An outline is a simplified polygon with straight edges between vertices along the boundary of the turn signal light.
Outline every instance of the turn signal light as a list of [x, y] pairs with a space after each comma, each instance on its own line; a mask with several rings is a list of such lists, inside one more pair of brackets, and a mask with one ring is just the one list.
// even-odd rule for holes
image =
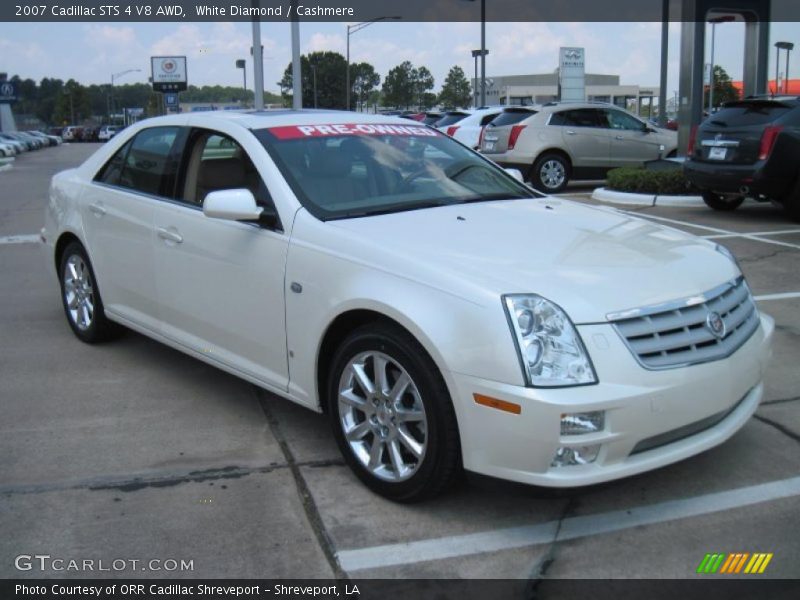
[[521, 406], [517, 404], [479, 394], [473, 394], [474, 400], [477, 404], [514, 414], [521, 414]]

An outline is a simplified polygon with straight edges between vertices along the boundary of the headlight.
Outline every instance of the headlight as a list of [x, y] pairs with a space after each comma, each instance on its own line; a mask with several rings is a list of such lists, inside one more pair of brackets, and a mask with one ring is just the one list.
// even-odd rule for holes
[[562, 309], [555, 304], [537, 295], [531, 294], [504, 295], [503, 300], [515, 339], [520, 359], [528, 385], [539, 387], [556, 387], [582, 385], [597, 383], [597, 379], [591, 362], [579, 335], [572, 323]]

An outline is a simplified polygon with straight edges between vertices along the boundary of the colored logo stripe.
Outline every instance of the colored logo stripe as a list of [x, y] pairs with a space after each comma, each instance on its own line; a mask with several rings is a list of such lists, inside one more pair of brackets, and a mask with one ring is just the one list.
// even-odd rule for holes
[[707, 553], [697, 568], [696, 572], [700, 574], [740, 574], [744, 568], [744, 574], [760, 574], [765, 572], [767, 566], [773, 557], [773, 553], [733, 553], [729, 554], [721, 553]]

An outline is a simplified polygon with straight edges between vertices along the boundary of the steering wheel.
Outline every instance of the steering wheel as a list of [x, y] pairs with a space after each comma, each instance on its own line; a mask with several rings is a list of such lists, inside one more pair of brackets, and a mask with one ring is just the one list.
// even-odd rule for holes
[[422, 176], [429, 174], [429, 169], [426, 167], [419, 167], [409, 173], [409, 174], [402, 178], [399, 184], [399, 189], [402, 189], [410, 187], [410, 184], [416, 179]]

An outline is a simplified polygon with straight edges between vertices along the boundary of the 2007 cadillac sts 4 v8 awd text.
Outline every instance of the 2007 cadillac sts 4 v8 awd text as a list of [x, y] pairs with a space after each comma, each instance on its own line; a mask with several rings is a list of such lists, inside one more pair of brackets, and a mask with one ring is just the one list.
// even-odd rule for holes
[[48, 264], [58, 273], [66, 317], [76, 336], [88, 343], [109, 339], [122, 324], [330, 417], [333, 433], [351, 469], [370, 488], [392, 499], [410, 501], [441, 492], [463, 470], [541, 486], [577, 486], [620, 478], [681, 460], [723, 442], [746, 423], [761, 399], [774, 321], [759, 312], [734, 258], [719, 245], [609, 209], [598, 209], [539, 195], [493, 163], [434, 129], [391, 118], [324, 111], [183, 114], [144, 121], [122, 132], [79, 167], [54, 176], [43, 231]]

